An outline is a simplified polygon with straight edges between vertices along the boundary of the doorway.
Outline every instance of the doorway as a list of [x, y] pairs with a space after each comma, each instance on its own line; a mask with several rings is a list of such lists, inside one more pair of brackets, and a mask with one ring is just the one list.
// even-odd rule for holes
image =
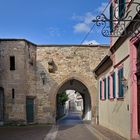
[[33, 123], [34, 121], [34, 99], [32, 98], [28, 98], [27, 96], [26, 101], [26, 115], [27, 123]]

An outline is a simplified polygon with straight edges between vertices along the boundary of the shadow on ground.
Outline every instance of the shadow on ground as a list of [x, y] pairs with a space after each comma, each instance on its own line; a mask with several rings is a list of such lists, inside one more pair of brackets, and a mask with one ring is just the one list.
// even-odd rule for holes
[[51, 128], [51, 126], [45, 125], [41, 125], [43, 126], [39, 125], [39, 126], [35, 125], [34, 126], [30, 126], [14, 127], [6, 127], [0, 128], [0, 140], [43, 140]]

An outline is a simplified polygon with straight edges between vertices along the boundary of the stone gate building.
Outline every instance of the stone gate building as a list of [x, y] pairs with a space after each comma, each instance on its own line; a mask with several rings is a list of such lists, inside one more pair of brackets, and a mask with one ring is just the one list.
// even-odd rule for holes
[[88, 120], [95, 120], [96, 116], [96, 98], [97, 82], [93, 74], [93, 70], [107, 53], [108, 51], [108, 45], [37, 45], [23, 39], [0, 39], [0, 104], [0, 124], [13, 122], [22, 123], [55, 123], [56, 117], [56, 95], [61, 92], [67, 89], [73, 89], [77, 91], [82, 95], [84, 102], [84, 115], [83, 119]]

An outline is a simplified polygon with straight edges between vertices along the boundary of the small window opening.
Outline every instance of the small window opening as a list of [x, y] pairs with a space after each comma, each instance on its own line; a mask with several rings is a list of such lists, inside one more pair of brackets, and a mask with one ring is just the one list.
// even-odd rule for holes
[[15, 56], [10, 56], [10, 70], [15, 70]]
[[12, 89], [12, 99], [15, 99], [15, 89]]

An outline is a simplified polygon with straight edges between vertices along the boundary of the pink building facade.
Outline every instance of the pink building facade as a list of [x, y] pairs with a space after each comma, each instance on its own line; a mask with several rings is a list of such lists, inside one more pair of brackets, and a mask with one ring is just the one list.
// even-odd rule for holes
[[99, 110], [97, 113], [99, 120], [99, 124], [112, 130], [124, 137], [128, 139], [136, 140], [140, 138], [140, 29], [139, 31], [140, 25], [140, 7], [140, 0], [126, 0], [128, 1], [122, 0], [113, 0], [110, 9], [110, 24], [111, 38], [110, 49], [108, 54], [100, 63], [94, 70], [94, 72], [98, 80], [98, 106]]

